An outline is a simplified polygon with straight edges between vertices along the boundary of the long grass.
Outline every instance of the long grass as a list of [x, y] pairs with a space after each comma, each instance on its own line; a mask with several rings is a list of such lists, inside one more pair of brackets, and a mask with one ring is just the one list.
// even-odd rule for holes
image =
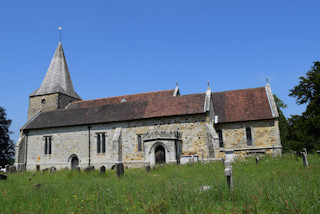
[[[90, 173], [71, 171], [59, 171], [55, 173], [43, 172], [36, 173], [30, 172], [17, 173], [8, 175], [8, 180], [0, 180], [0, 213], [320, 213], [320, 155], [308, 156], [310, 168], [304, 168], [301, 158], [289, 155], [279, 158], [266, 157], [261, 159], [258, 166], [255, 163], [255, 159], [247, 159], [233, 163], [234, 191], [229, 192], [224, 174], [224, 167], [221, 162], [180, 166], [176, 165], [167, 165], [151, 170], [149, 174], [143, 169], [136, 169], [126, 170], [124, 176], [119, 179], [114, 171], [106, 171], [106, 175], [99, 175], [98, 170]], [[208, 185], [213, 187], [206, 191], [200, 191], [199, 186]]]

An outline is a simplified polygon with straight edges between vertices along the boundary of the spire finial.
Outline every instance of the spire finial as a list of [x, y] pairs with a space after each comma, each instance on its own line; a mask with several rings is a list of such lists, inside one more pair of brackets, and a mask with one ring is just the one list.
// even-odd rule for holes
[[176, 81], [176, 87], [178, 87], [178, 81]]
[[268, 78], [266, 78], [266, 82], [268, 83]]
[[62, 28], [62, 26], [58, 27], [58, 29], [60, 33], [60, 42], [61, 42]]
[[207, 80], [208, 88], [209, 89], [210, 89], [209, 84], [209, 80]]

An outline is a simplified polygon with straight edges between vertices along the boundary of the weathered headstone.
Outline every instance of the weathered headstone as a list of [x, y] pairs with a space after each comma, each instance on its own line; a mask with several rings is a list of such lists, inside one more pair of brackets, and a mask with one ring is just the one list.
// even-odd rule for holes
[[50, 173], [55, 173], [56, 171], [56, 169], [53, 165], [50, 169]]
[[225, 159], [226, 157], [225, 161], [228, 162], [226, 161], [230, 162], [234, 162], [234, 151], [231, 149], [227, 149], [225, 152]]
[[3, 174], [0, 174], [0, 180], [7, 180], [7, 175]]
[[117, 163], [115, 169], [116, 167], [116, 171], [117, 175], [119, 178], [124, 175], [124, 167], [123, 163]]
[[100, 175], [105, 174], [105, 170], [106, 170], [105, 166], [101, 166], [103, 167], [100, 167]]
[[256, 164], [258, 167], [259, 163], [259, 157], [256, 157]]
[[49, 171], [49, 168], [46, 168], [42, 170], [42, 172], [46, 172]]
[[42, 184], [35, 184], [34, 187], [36, 189], [40, 189], [41, 185]]
[[94, 166], [88, 166], [90, 167], [86, 167], [84, 170], [84, 171], [89, 173], [95, 169]]
[[302, 153], [303, 163], [304, 167], [308, 168], [308, 165], [307, 154], [304, 150]]
[[150, 169], [150, 165], [147, 165], [146, 167], [145, 165], [145, 169], [147, 173], [149, 173], [151, 168]]
[[9, 172], [12, 173], [13, 173], [17, 171], [15, 166], [14, 165], [9, 167]]
[[225, 168], [224, 173], [227, 178], [227, 182], [229, 190], [232, 191], [233, 189], [233, 177], [232, 173], [233, 169], [232, 168], [231, 163], [230, 161], [226, 161], [225, 164]]

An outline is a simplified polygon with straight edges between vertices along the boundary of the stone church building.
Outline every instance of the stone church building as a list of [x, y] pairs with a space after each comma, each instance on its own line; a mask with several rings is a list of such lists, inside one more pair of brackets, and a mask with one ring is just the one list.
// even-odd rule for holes
[[268, 154], [277, 155], [281, 154], [281, 146], [278, 123], [278, 113], [269, 83], [265, 87], [219, 92], [212, 92], [209, 87], [204, 93], [181, 95], [178, 86], [174, 89], [90, 100], [84, 100], [75, 92], [69, 72], [61, 42], [59, 42], [51, 63], [40, 87], [30, 95], [28, 115], [28, 120], [21, 130], [20, 138], [16, 144], [16, 167], [20, 170], [32, 170], [48, 168], [53, 166], [58, 169], [79, 167], [84, 168], [91, 166], [111, 168], [116, 162], [121, 162], [128, 167], [139, 167], [161, 163], [185, 163], [191, 161], [210, 161], [225, 158], [226, 154], [233, 153], [236, 159], [255, 154]]

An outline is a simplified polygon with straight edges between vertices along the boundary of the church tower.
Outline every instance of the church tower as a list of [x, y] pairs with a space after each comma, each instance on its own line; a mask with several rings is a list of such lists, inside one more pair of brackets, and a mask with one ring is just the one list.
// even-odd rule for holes
[[80, 96], [75, 92], [73, 86], [67, 64], [62, 46], [61, 41], [60, 41], [53, 57], [43, 81], [40, 87], [31, 94], [29, 100], [28, 121], [39, 111], [47, 111], [65, 108], [70, 102], [77, 101], [81, 100]]

